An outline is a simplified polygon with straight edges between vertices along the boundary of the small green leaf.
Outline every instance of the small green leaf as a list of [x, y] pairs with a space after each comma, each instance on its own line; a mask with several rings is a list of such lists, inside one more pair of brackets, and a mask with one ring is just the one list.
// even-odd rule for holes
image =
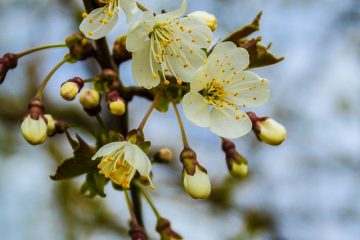
[[160, 96], [155, 108], [160, 112], [167, 112], [171, 101], [175, 100], [176, 103], [180, 103], [180, 102], [183, 97], [189, 90], [189, 84], [186, 83], [181, 85], [180, 85], [172, 83], [170, 85], [164, 86], [159, 87], [154, 90], [156, 92], [153, 94], [160, 94]]
[[143, 142], [138, 145], [140, 149], [142, 149], [146, 154], [150, 151], [151, 143], [150, 141], [146, 141], [144, 142]]
[[107, 182], [107, 179], [102, 175], [97, 172], [99, 171], [94, 171], [92, 172], [87, 174], [85, 181], [82, 186], [81, 185], [80, 191], [83, 195], [87, 197], [92, 198], [98, 195], [102, 197], [106, 197], [106, 195], [104, 192], [104, 187]]
[[53, 180], [60, 180], [75, 177], [85, 173], [93, 171], [96, 167], [98, 165], [98, 161], [91, 160], [91, 158], [95, 153], [94, 149], [89, 146], [80, 136], [76, 136], [78, 141], [73, 140], [68, 134], [68, 139], [72, 146], [74, 150], [74, 157], [66, 160], [57, 168], [56, 173], [52, 176], [49, 177]]

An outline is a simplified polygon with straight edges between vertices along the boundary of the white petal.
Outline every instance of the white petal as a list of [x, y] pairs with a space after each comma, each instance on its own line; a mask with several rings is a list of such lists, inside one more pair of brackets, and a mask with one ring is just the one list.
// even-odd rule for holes
[[183, 97], [182, 104], [185, 116], [192, 122], [197, 125], [201, 127], [208, 127], [210, 124], [210, 120], [209, 105], [205, 102], [204, 97], [200, 94], [195, 92], [192, 92], [188, 93]]
[[[112, 29], [118, 20], [118, 16], [113, 4], [111, 4], [111, 7], [106, 6], [101, 8], [98, 8], [94, 10], [85, 18], [83, 20], [79, 27], [81, 32], [88, 38], [96, 40], [101, 38], [108, 34]], [[108, 9], [112, 11], [112, 15], [108, 13]]]
[[[171, 70], [177, 79], [180, 79], [185, 82], [189, 82], [192, 80], [193, 76], [201, 65], [203, 65], [206, 59], [206, 53], [201, 49], [192, 48], [188, 45], [179, 45], [177, 44], [170, 44], [166, 49], [166, 54], [165, 59], [167, 67]], [[178, 47], [180, 46], [183, 48], [181, 49]]]
[[147, 155], [136, 145], [129, 143], [127, 143], [124, 148], [125, 154], [125, 160], [141, 174], [139, 175], [145, 176], [149, 176], [151, 169], [151, 163]]
[[170, 25], [174, 31], [175, 35], [181, 39], [179, 43], [183, 45], [187, 45], [192, 48], [207, 48], [210, 46], [213, 34], [209, 27], [198, 19], [194, 17], [183, 17], [176, 20], [172, 21]]
[[265, 103], [270, 97], [268, 80], [264, 79], [261, 79], [254, 73], [250, 71], [242, 71], [234, 75], [233, 75], [228, 83], [224, 86], [226, 91], [230, 93], [227, 99], [233, 102], [238, 105], [245, 107], [252, 107], [259, 106]]
[[126, 142], [113, 142], [108, 144], [107, 144], [101, 147], [95, 154], [92, 158], [92, 160], [94, 160], [100, 157], [106, 156], [109, 155], [115, 151], [122, 148]]
[[132, 21], [132, 20], [136, 14], [138, 10], [137, 6], [136, 5], [136, 1], [134, 0], [120, 0], [120, 5], [121, 7], [124, 11], [126, 15], [127, 19], [128, 22]]
[[250, 131], [252, 127], [252, 123], [246, 113], [240, 109], [236, 110], [233, 108], [218, 108], [214, 107], [210, 114], [211, 119], [210, 126], [210, 130], [219, 136], [231, 139], [240, 137], [246, 134]]
[[47, 136], [47, 125], [43, 118], [40, 117], [37, 121], [33, 119], [29, 116], [27, 116], [21, 124], [21, 131], [23, 136], [29, 143], [34, 145], [43, 143], [46, 140]]
[[211, 192], [211, 185], [209, 177], [207, 174], [200, 170], [198, 166], [196, 166], [196, 170], [194, 176], [190, 175], [185, 172], [183, 180], [183, 183], [186, 190], [193, 198], [198, 199], [207, 199]]
[[162, 14], [159, 14], [155, 17], [157, 21], [162, 22], [167, 21], [178, 18], [184, 15], [186, 11], [187, 7], [187, 0], [183, 0], [181, 7], [179, 9]]
[[131, 52], [135, 52], [140, 50], [149, 39], [148, 37], [149, 35], [153, 30], [153, 26], [155, 25], [155, 21], [153, 13], [149, 12], [144, 12], [144, 13], [141, 19], [133, 24], [130, 28], [130, 29], [127, 35], [126, 46], [127, 50]]
[[238, 72], [248, 67], [249, 63], [249, 55], [246, 50], [242, 48], [238, 48], [234, 43], [230, 42], [221, 42], [223, 43], [218, 43], [210, 55], [208, 60], [209, 64], [209, 69], [213, 71], [214, 75], [220, 73], [219, 77], [225, 78], [230, 74], [234, 72]]
[[206, 65], [203, 65], [205, 66], [199, 68], [195, 74], [194, 74], [190, 83], [190, 90], [193, 92], [198, 92], [205, 88], [206, 84], [211, 81], [211, 77], [207, 70]]
[[[159, 64], [157, 64], [150, 53], [151, 52], [150, 45], [150, 41], [146, 42], [142, 49], [138, 51], [133, 53], [132, 64], [132, 71], [133, 77], [136, 82], [139, 86], [142, 86], [148, 89], [152, 88], [156, 86], [160, 83], [160, 77], [158, 76], [154, 77], [153, 74], [154, 72], [157, 76], [158, 71], [160, 68]], [[152, 58], [152, 62], [150, 61]], [[152, 64], [152, 69], [151, 67]]]

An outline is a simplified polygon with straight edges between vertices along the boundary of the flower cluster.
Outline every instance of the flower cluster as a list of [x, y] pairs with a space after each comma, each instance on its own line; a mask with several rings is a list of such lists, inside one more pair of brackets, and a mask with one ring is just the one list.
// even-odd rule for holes
[[[238, 178], [246, 177], [248, 170], [247, 159], [238, 152], [234, 143], [230, 140], [244, 136], [252, 130], [260, 141], [272, 145], [280, 145], [286, 139], [286, 128], [269, 117], [259, 117], [253, 112], [248, 112], [247, 108], [258, 107], [266, 103], [270, 96], [269, 81], [250, 70], [255, 66], [262, 66], [262, 62], [254, 62], [254, 48], [259, 47], [263, 52], [268, 50], [258, 44], [258, 39], [246, 39], [246, 31], [242, 30], [220, 41], [214, 41], [213, 34], [217, 27], [217, 20], [215, 16], [203, 11], [197, 11], [186, 15], [187, 1], [183, 0], [180, 9], [158, 13], [151, 12], [134, 0], [98, 0], [89, 5], [98, 7], [82, 14], [84, 18], [79, 27], [81, 32], [69, 36], [63, 44], [35, 48], [19, 54], [5, 54], [0, 60], [0, 84], [8, 71], [16, 67], [18, 58], [32, 52], [53, 47], [67, 47], [69, 52], [47, 75], [29, 105], [28, 111], [21, 124], [22, 135], [29, 143], [34, 145], [43, 143], [49, 136], [64, 132], [74, 151], [74, 157], [63, 164], [68, 167], [74, 165], [73, 177], [84, 173], [88, 174], [81, 191], [90, 191], [92, 196], [97, 194], [101, 196], [105, 184], [111, 180], [115, 188], [125, 191], [135, 188], [142, 191], [142, 185], [147, 185], [154, 189], [152, 182], [152, 167], [154, 163], [164, 164], [172, 161], [173, 153], [169, 148], [161, 148], [153, 157], [149, 157], [150, 141], [145, 141], [143, 130], [149, 117], [154, 109], [166, 112], [170, 103], [174, 108], [181, 132], [183, 148], [179, 158], [182, 165], [182, 183], [187, 193], [194, 199], [207, 199], [211, 194], [211, 182], [206, 169], [198, 160], [195, 151], [190, 147], [177, 105], [181, 104], [185, 117], [192, 123], [200, 127], [207, 128], [221, 139], [227, 167], [231, 175]], [[46, 114], [42, 98], [44, 90], [51, 77], [63, 64], [86, 60], [93, 57], [103, 69], [100, 73], [88, 79], [77, 77], [70, 78], [61, 85], [60, 96], [67, 101], [72, 101], [79, 95], [79, 101], [84, 111], [98, 121], [100, 127], [87, 129], [96, 138], [96, 148], [89, 147], [79, 136], [75, 141], [68, 131], [69, 126], [65, 121], [54, 119], [51, 114]], [[128, 132], [128, 105], [134, 96], [141, 96], [153, 102], [137, 129]], [[125, 13], [129, 24], [129, 31], [115, 41], [112, 57], [103, 40], [97, 41], [109, 33], [117, 23], [121, 9]], [[169, 222], [155, 211], [158, 218], [157, 230], [163, 239], [181, 239], [180, 235], [173, 231]], [[117, 67], [123, 62], [131, 59], [132, 77], [137, 86], [123, 86]], [[132, 228], [130, 235], [137, 239], [145, 239], [146, 231], [132, 218]], [[62, 176], [64, 170], [60, 167], [53, 179], [66, 179], [68, 175]], [[101, 112], [105, 104], [112, 116], [101, 117]], [[280, 61], [274, 57], [267, 65]], [[132, 206], [128, 204], [132, 216]], [[148, 196], [144, 193], [145, 198], [150, 201]], [[83, 169], [78, 166], [84, 163]], [[144, 12], [139, 14], [138, 8]], [[252, 24], [258, 24], [258, 19]]]

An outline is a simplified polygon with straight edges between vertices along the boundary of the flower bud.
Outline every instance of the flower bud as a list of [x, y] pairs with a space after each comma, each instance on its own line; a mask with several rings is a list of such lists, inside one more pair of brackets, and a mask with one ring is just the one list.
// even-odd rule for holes
[[74, 59], [79, 60], [84, 60], [95, 55], [95, 49], [90, 40], [86, 38], [83, 34], [79, 33], [76, 33], [66, 38], [65, 42], [70, 51], [70, 54]]
[[235, 144], [231, 141], [227, 139], [223, 139], [222, 148], [225, 153], [226, 160], [227, 166], [231, 175], [234, 177], [238, 178], [242, 178], [247, 176], [248, 170], [248, 166], [246, 158], [244, 157], [238, 152], [236, 150]]
[[85, 89], [80, 95], [80, 102], [85, 109], [93, 109], [98, 107], [100, 103], [100, 95], [96, 90], [92, 89]]
[[47, 135], [50, 136], [54, 134], [56, 130], [56, 120], [52, 117], [53, 116], [49, 114], [45, 114], [44, 116], [47, 121]]
[[247, 113], [251, 120], [253, 124], [253, 130], [257, 136], [259, 140], [270, 145], [280, 145], [286, 138], [286, 130], [284, 126], [272, 119], [268, 117], [260, 117], [262, 118], [257, 117], [255, 113], [251, 112], [250, 112], [248, 113]]
[[197, 18], [197, 19], [201, 21], [209, 27], [213, 32], [216, 30], [217, 26], [217, 20], [215, 16], [205, 11], [196, 11], [189, 14], [188, 15], [188, 16]]
[[113, 57], [116, 63], [119, 64], [127, 60], [131, 59], [132, 55], [131, 53], [126, 50], [126, 35], [123, 35], [116, 39], [115, 43], [114, 41], [113, 52]]
[[160, 234], [161, 240], [179, 240], [183, 239], [179, 234], [172, 230], [170, 222], [167, 219], [163, 218], [159, 218], [157, 222], [156, 229], [156, 231]]
[[184, 187], [188, 194], [192, 197], [196, 199], [207, 199], [211, 192], [211, 184], [205, 168], [201, 166], [197, 160], [196, 154], [193, 150], [189, 148], [185, 148], [180, 155], [180, 160], [183, 165], [183, 173], [182, 175]]
[[61, 85], [61, 89], [60, 94], [64, 100], [70, 101], [73, 100], [80, 91], [84, 85], [83, 79], [76, 77], [75, 78], [68, 80]]
[[43, 114], [44, 108], [40, 100], [36, 99], [29, 104], [29, 109], [28, 113], [24, 119], [21, 124], [21, 130], [22, 134], [26, 141], [33, 145], [41, 144], [42, 143], [46, 140], [47, 136], [47, 123], [45, 118]]
[[119, 95], [117, 91], [112, 91], [108, 93], [107, 92], [106, 98], [107, 106], [109, 110], [112, 114], [120, 116], [124, 114], [126, 110], [126, 106], [123, 100]]
[[169, 148], [160, 148], [156, 153], [154, 156], [154, 160], [155, 162], [164, 163], [168, 163], [172, 160], [174, 156], [173, 155], [173, 151]]
[[207, 174], [207, 171], [202, 166], [198, 164], [195, 168], [195, 173], [192, 175], [188, 173], [184, 168], [183, 171], [183, 182], [185, 189], [190, 196], [196, 199], [204, 199], [208, 198], [211, 192], [211, 185], [210, 180]]

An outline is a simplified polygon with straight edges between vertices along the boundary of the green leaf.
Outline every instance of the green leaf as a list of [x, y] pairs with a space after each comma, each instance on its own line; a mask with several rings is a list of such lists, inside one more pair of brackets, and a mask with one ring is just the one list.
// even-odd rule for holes
[[249, 68], [263, 67], [266, 66], [278, 63], [284, 59], [283, 57], [277, 58], [274, 54], [269, 51], [271, 44], [270, 44], [266, 47], [261, 44], [260, 45], [261, 37], [257, 37], [249, 40], [243, 40], [239, 43], [239, 47], [243, 47], [244, 48], [248, 51], [250, 58], [250, 63]]
[[87, 173], [93, 171], [96, 167], [98, 165], [99, 161], [90, 160], [95, 153], [94, 149], [89, 146], [81, 137], [77, 135], [77, 141], [73, 140], [69, 135], [68, 137], [69, 141], [72, 146], [74, 150], [74, 157], [70, 158], [66, 160], [57, 168], [56, 173], [52, 176], [49, 177], [53, 180], [61, 180], [70, 178], [78, 176], [82, 174]]
[[141, 150], [143, 150], [144, 153], [148, 154], [150, 150], [151, 144], [151, 142], [149, 141], [145, 141], [139, 144], [138, 145]]
[[222, 41], [231, 41], [237, 44], [240, 39], [244, 38], [257, 31], [260, 30], [260, 20], [262, 15], [262, 11], [258, 13], [258, 14], [250, 24], [248, 24], [241, 28], [235, 31], [228, 36]]
[[94, 171], [92, 172], [87, 174], [85, 181], [82, 186], [81, 185], [80, 191], [83, 195], [87, 197], [92, 198], [98, 195], [102, 197], [106, 197], [106, 195], [104, 191], [104, 187], [107, 183], [107, 179], [102, 175], [97, 172], [99, 171]]
[[159, 100], [158, 101], [155, 107], [159, 112], [167, 112], [169, 107], [169, 105], [173, 100], [177, 103], [179, 103], [184, 95], [189, 91], [189, 84], [185, 83], [181, 85], [175, 84], [176, 83], [172, 83], [168, 85], [162, 85], [159, 87], [154, 89], [154, 95], [156, 94], [160, 94]]

